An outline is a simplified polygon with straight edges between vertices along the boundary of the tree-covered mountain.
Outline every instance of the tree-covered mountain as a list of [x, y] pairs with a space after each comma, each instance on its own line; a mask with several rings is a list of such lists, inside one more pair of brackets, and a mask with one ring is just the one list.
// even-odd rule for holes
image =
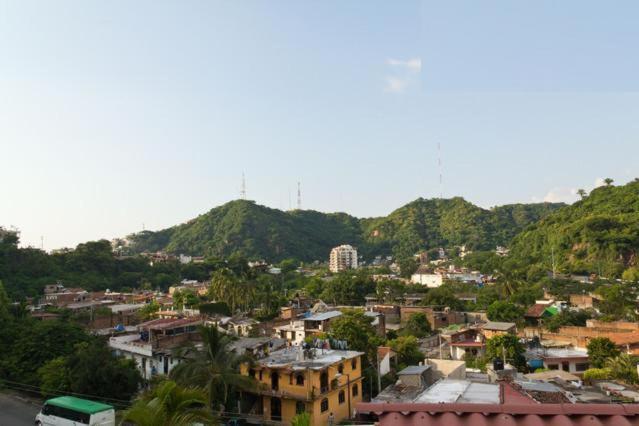
[[620, 277], [625, 270], [637, 271], [639, 247], [639, 179], [622, 186], [605, 186], [594, 189], [588, 196], [584, 195], [582, 200], [548, 215], [515, 237], [511, 249], [511, 258], [529, 268], [547, 271], [553, 269], [553, 258], [556, 271], [567, 273], [594, 273], [611, 278]]
[[186, 223], [156, 232], [146, 231], [128, 236], [132, 252], [138, 252], [163, 250], [172, 253], [225, 256], [239, 251], [247, 257], [262, 258], [275, 261], [290, 257], [308, 261], [326, 259], [331, 248], [337, 245], [347, 243], [357, 246], [363, 256], [409, 253], [444, 246], [465, 245], [472, 249], [489, 249], [506, 243], [525, 227], [564, 205], [548, 203], [508, 205], [485, 210], [461, 198], [450, 199], [418, 199], [396, 210], [386, 217], [359, 219], [344, 213], [325, 213], [309, 210], [282, 211], [259, 205], [251, 201], [236, 200], [215, 208]]

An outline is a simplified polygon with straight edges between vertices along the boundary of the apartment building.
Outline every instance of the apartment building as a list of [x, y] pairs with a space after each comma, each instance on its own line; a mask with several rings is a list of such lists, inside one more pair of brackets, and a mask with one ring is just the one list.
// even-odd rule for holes
[[253, 366], [244, 363], [241, 367], [241, 373], [255, 378], [261, 385], [253, 395], [253, 406], [249, 412], [262, 416], [264, 422], [272, 422], [290, 424], [292, 418], [297, 414], [305, 412], [310, 413], [312, 425], [327, 425], [331, 417], [336, 424], [351, 417], [355, 404], [362, 401], [362, 395], [361, 352], [342, 350], [329, 350], [295, 347], [272, 352], [268, 357], [257, 360]]
[[356, 269], [358, 266], [357, 250], [350, 245], [341, 245], [331, 250], [329, 261], [329, 268], [331, 272], [335, 273], [350, 269]]

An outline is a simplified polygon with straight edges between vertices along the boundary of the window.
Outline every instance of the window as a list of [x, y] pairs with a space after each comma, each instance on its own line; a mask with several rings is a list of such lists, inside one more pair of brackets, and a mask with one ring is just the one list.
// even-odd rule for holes
[[575, 367], [578, 372], [584, 371], [588, 369], [589, 368], [589, 364], [587, 363], [577, 363]]
[[344, 366], [342, 363], [338, 365], [338, 372], [339, 374], [343, 374]]
[[305, 403], [301, 401], [297, 401], [296, 404], [296, 414], [300, 414], [305, 412], [306, 410]]
[[304, 384], [304, 376], [302, 374], [298, 374], [296, 377], [296, 385], [303, 386]]
[[321, 407], [321, 412], [325, 412], [328, 411], [329, 407], [329, 403], [327, 398], [323, 398], [325, 399], [322, 399], [320, 409]]
[[353, 397], [357, 397], [358, 395], [358, 385], [356, 384], [355, 383], [352, 387], [352, 395]]
[[255, 370], [253, 369], [249, 369], [248, 374], [250, 377], [255, 378], [256, 374]]
[[345, 392], [342, 390], [339, 392], [338, 399], [339, 404], [343, 404], [345, 401]]
[[351, 364], [352, 370], [356, 370], [357, 366], [357, 358], [353, 358], [351, 361]]
[[263, 373], [261, 369], [259, 372], [259, 380], [261, 381], [263, 378]]
[[569, 362], [563, 362], [562, 365], [562, 370], [567, 372], [570, 371], [570, 366]]
[[558, 370], [559, 368], [558, 364], [549, 364], [548, 367], [549, 370]]

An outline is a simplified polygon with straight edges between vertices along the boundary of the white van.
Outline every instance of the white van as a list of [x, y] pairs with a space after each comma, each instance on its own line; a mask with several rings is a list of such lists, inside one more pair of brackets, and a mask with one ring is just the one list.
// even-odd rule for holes
[[36, 426], [79, 426], [83, 425], [92, 426], [115, 426], [115, 411], [113, 406], [101, 403], [68, 396], [64, 396], [47, 400], [43, 406], [40, 413], [36, 417], [35, 422]]

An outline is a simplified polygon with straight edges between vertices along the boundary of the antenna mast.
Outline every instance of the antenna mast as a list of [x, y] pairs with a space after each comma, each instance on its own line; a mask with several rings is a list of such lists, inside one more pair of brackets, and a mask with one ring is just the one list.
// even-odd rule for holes
[[443, 197], [443, 172], [441, 154], [441, 145], [438, 141], [437, 147], [438, 151], [438, 160], [439, 178], [439, 182], [440, 194], [439, 198], [442, 199]]
[[242, 182], [241, 186], [240, 197], [242, 200], [246, 200], [246, 185], [244, 172], [242, 172]]
[[302, 209], [301, 189], [301, 188], [299, 180], [297, 183], [297, 209], [300, 210]]

